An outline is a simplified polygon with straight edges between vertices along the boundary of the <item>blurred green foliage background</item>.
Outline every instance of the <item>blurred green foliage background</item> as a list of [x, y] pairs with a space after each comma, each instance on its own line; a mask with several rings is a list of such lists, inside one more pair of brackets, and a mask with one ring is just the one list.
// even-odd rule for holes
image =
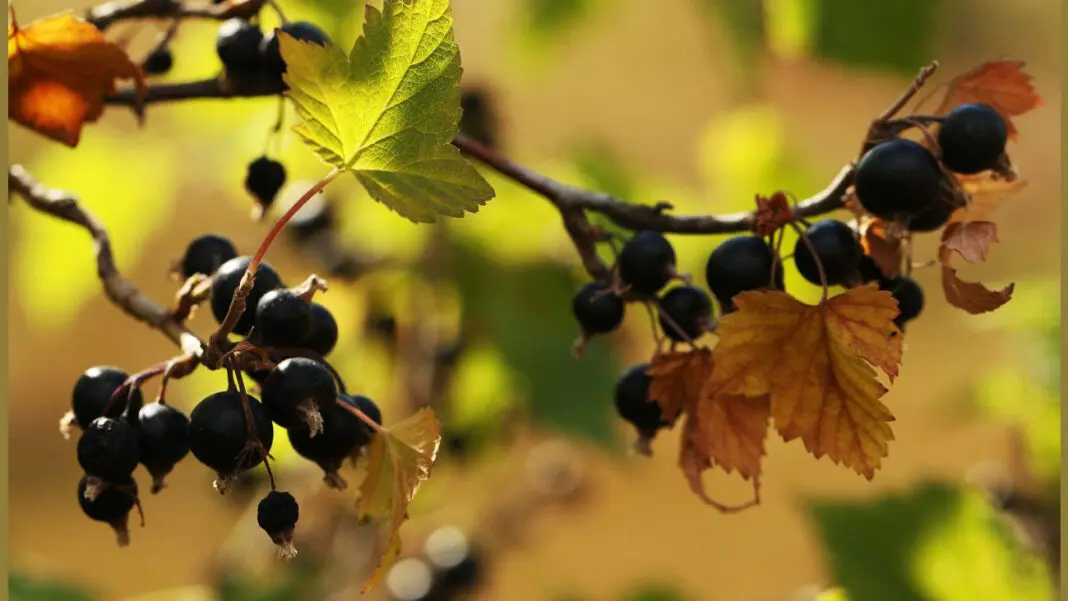
[[[677, 468], [677, 432], [659, 436], [652, 460], [627, 455], [632, 435], [611, 412], [611, 385], [626, 365], [648, 359], [653, 347], [647, 316], [633, 307], [621, 332], [593, 343], [580, 361], [569, 355], [577, 331], [568, 304], [584, 275], [554, 209], [539, 197], [487, 171], [499, 197], [477, 215], [436, 227], [409, 224], [371, 201], [346, 178], [332, 184], [326, 197], [339, 214], [338, 238], [360, 254], [386, 257], [393, 264], [354, 281], [334, 277], [323, 300], [338, 320], [343, 340], [330, 359], [354, 389], [380, 401], [389, 424], [425, 401], [436, 405], [447, 430], [442, 456], [405, 524], [406, 554], [417, 555], [427, 534], [444, 524], [460, 524], [486, 551], [486, 580], [470, 594], [476, 599], [674, 601], [870, 601], [1045, 600], [1053, 597], [1047, 537], [1059, 529], [1060, 414], [1059, 395], [1060, 119], [1059, 6], [1040, 1], [904, 0], [882, 3], [835, 0], [683, 0], [661, 3], [594, 0], [453, 0], [467, 88], [485, 89], [502, 149], [510, 156], [563, 181], [643, 202], [669, 201], [682, 213], [731, 212], [751, 208], [754, 195], [784, 189], [802, 197], [819, 190], [856, 151], [869, 120], [893, 100], [922, 65], [937, 57], [944, 67], [939, 81], [1001, 55], [1026, 60], [1046, 105], [1019, 120], [1020, 140], [1009, 151], [1031, 184], [997, 213], [1001, 243], [983, 268], [967, 274], [993, 284], [1016, 280], [1017, 298], [995, 315], [969, 317], [942, 302], [936, 272], [920, 272], [929, 299], [924, 314], [910, 329], [902, 375], [886, 400], [898, 417], [889, 458], [873, 484], [770, 436], [761, 506], [739, 515], [719, 515], [691, 496]], [[114, 364], [131, 372], [175, 353], [161, 336], [124, 317], [100, 295], [87, 235], [15, 202], [11, 209], [9, 302], [12, 596], [21, 600], [230, 601], [351, 598], [370, 562], [374, 539], [347, 518], [351, 493], [323, 493], [317, 471], [297, 458], [280, 431], [273, 450], [284, 486], [303, 496], [296, 567], [280, 571], [248, 508], [263, 494], [261, 478], [222, 500], [211, 490], [209, 471], [188, 458], [162, 494], [144, 498], [147, 525], [132, 528], [132, 547], [117, 550], [106, 526], [90, 522], [77, 510], [74, 490], [79, 474], [72, 445], [55, 430], [76, 376], [91, 365]], [[8, 152], [45, 183], [77, 193], [110, 230], [119, 267], [150, 296], [167, 303], [178, 286], [165, 274], [188, 240], [201, 233], [224, 232], [247, 254], [269, 227], [249, 220], [250, 200], [242, 188], [245, 164], [267, 148], [285, 162], [294, 192], [326, 171], [294, 136], [267, 139], [279, 107], [274, 99], [191, 102], [151, 107], [142, 129], [130, 114], [112, 109], [71, 151], [12, 127]], [[175, 39], [174, 82], [213, 76], [220, 68], [212, 47], [217, 23], [189, 20]], [[289, 18], [315, 21], [347, 48], [359, 32], [362, 3], [348, 0], [279, 0]], [[328, 267], [290, 239], [267, 257], [290, 284]], [[220, 374], [200, 372], [171, 386], [170, 401], [185, 409], [225, 384]], [[674, 236], [681, 269], [702, 279], [704, 259], [722, 237]], [[14, 1], [20, 22], [89, 3], [54, 0]], [[109, 31], [143, 53], [162, 23]], [[717, 497], [742, 499], [746, 485], [718, 474], [707, 477]], [[791, 271], [786, 286], [805, 301], [819, 292]], [[214, 324], [201, 314], [191, 324], [205, 335]], [[922, 240], [917, 252], [931, 254], [935, 241]]]

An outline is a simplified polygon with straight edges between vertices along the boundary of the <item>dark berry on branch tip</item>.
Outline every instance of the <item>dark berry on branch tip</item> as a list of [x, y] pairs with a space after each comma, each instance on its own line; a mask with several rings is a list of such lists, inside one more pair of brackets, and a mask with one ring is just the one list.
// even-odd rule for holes
[[[335, 403], [322, 409], [322, 432], [313, 437], [307, 428], [294, 428], [287, 430], [290, 443], [299, 455], [317, 464], [324, 471], [324, 481], [332, 488], [344, 491], [346, 484], [338, 473], [345, 459], [370, 440], [369, 427], [357, 416]], [[341, 402], [352, 403], [344, 398]]]
[[248, 164], [244, 184], [246, 189], [255, 199], [261, 210], [265, 212], [271, 207], [287, 178], [287, 173], [283, 164], [266, 156], [259, 156]]
[[114, 418], [100, 417], [93, 421], [80, 437], [77, 444], [77, 456], [79, 464], [86, 474], [111, 482], [120, 482], [131, 475], [139, 462], [139, 449], [137, 432], [123, 418]]
[[994, 168], [1005, 149], [1008, 137], [1008, 125], [1000, 113], [990, 105], [979, 103], [968, 103], [956, 107], [947, 114], [938, 131], [938, 140], [942, 155], [942, 162], [949, 170], [963, 174], [973, 174]]
[[645, 295], [656, 295], [676, 274], [676, 254], [674, 248], [664, 235], [656, 231], [645, 230], [637, 232], [623, 247], [618, 258], [620, 278], [636, 292]]
[[256, 305], [256, 329], [265, 347], [296, 348], [308, 337], [312, 327], [312, 310], [310, 304], [292, 291], [287, 289], [276, 289], [266, 293]]
[[[86, 499], [86, 493], [89, 487], [89, 476], [83, 476], [79, 482], [78, 489], [78, 497], [79, 505], [83, 513], [92, 520], [109, 524], [115, 532], [119, 546], [125, 546], [129, 543], [128, 520], [129, 513], [137, 503], [136, 483], [132, 477], [128, 476], [116, 482], [105, 485], [92, 500]], [[119, 487], [126, 489], [121, 491]]]
[[[261, 42], [260, 49], [265, 71], [270, 75], [280, 77], [286, 70], [286, 66], [282, 56], [277, 35], [278, 28], [268, 33]], [[313, 43], [322, 46], [328, 45], [330, 40], [327, 34], [320, 28], [314, 24], [304, 21], [295, 21], [283, 25], [280, 30], [300, 41]]]
[[299, 519], [299, 505], [294, 497], [287, 492], [272, 490], [257, 505], [257, 523], [268, 535], [279, 548], [279, 555], [286, 558], [290, 558], [296, 555], [296, 550], [293, 546], [293, 536], [296, 525]]
[[625, 312], [625, 302], [613, 292], [608, 291], [607, 286], [597, 282], [590, 282], [585, 285], [577, 292], [572, 301], [572, 311], [582, 330], [585, 335], [605, 334], [617, 329], [622, 322]]
[[[375, 402], [366, 396], [360, 395], [339, 395], [340, 401], [348, 404], [359, 410], [376, 424], [382, 427], [382, 417], [381, 410]], [[361, 420], [360, 421], [366, 429], [368, 438], [373, 437], [376, 431]]]
[[145, 60], [143, 67], [144, 72], [148, 75], [161, 75], [170, 71], [173, 65], [173, 56], [172, 51], [168, 48], [162, 48], [152, 52]]
[[219, 58], [228, 73], [239, 75], [249, 75], [259, 70], [262, 64], [262, 56], [260, 52], [260, 46], [264, 36], [259, 27], [239, 18], [234, 18], [226, 21], [219, 27], [216, 38], [216, 51]]
[[685, 285], [672, 288], [659, 300], [660, 308], [659, 324], [666, 336], [675, 342], [688, 341], [695, 341], [711, 326], [713, 308], [710, 296], [702, 289], [692, 286]]
[[863, 283], [877, 282], [881, 285], [887, 278], [879, 266], [871, 256], [864, 254], [861, 258], [858, 264], [858, 275]]
[[948, 201], [940, 197], [929, 209], [908, 220], [907, 228], [913, 232], [929, 232], [938, 230], [945, 226], [959, 207]]
[[647, 363], [643, 363], [634, 366], [627, 370], [618, 380], [614, 392], [614, 402], [617, 413], [620, 417], [632, 425], [641, 433], [650, 433], [655, 432], [665, 425], [663, 421], [659, 403], [649, 400], [649, 396], [652, 379], [646, 372], [651, 366]]
[[889, 221], [921, 214], [933, 206], [938, 197], [942, 173], [937, 160], [929, 150], [917, 142], [903, 138], [896, 138], [876, 145], [863, 156], [857, 165], [854, 183], [857, 198], [862, 207], [871, 214]]
[[153, 477], [152, 493], [156, 493], [163, 488], [163, 479], [189, 452], [188, 429], [189, 419], [184, 412], [170, 405], [156, 402], [143, 406], [138, 413], [140, 461]]
[[924, 294], [921, 286], [914, 279], [904, 276], [888, 279], [882, 283], [881, 288], [890, 292], [898, 303], [899, 315], [894, 319], [894, 323], [900, 328], [917, 317], [922, 312], [924, 305]]
[[324, 306], [313, 301], [311, 305], [312, 317], [312, 326], [311, 331], [300, 347], [326, 357], [334, 348], [338, 340], [338, 326], [331, 312]]
[[[249, 446], [249, 428], [242, 405], [241, 393], [237, 390], [227, 390], [207, 396], [192, 410], [187, 431], [190, 451], [197, 460], [215, 471], [224, 479], [259, 465], [262, 460], [261, 455]], [[266, 452], [271, 450], [274, 438], [274, 428], [260, 401], [254, 397], [247, 396], [255, 438]]]
[[[817, 285], [821, 284], [818, 260], [823, 269], [828, 286], [840, 285], [857, 270], [863, 252], [852, 228], [840, 221], [828, 219], [816, 222], [804, 231], [809, 244], [800, 236], [796, 242], [794, 249], [794, 260], [800, 274], [809, 282]], [[809, 243], [815, 250], [815, 257], [810, 249]]]
[[[214, 275], [210, 299], [210, 303], [213, 315], [219, 324], [223, 322], [229, 309], [234, 293], [238, 289], [241, 280], [251, 261], [251, 257], [243, 256], [231, 259], [220, 266]], [[282, 282], [277, 272], [266, 262], [261, 262], [257, 269], [253, 287], [246, 300], [246, 308], [232, 331], [239, 335], [248, 335], [255, 323], [255, 309], [258, 302], [267, 292], [282, 287]]]
[[[712, 251], [706, 263], [705, 275], [709, 289], [723, 306], [725, 314], [733, 311], [733, 299], [738, 293], [766, 288], [784, 290], [784, 272], [782, 263], [770, 245], [762, 237], [754, 235], [739, 235], [725, 240]], [[774, 268], [774, 281], [771, 279]]]
[[[115, 367], [107, 366], [96, 366], [88, 369], [79, 377], [74, 386], [72, 394], [72, 409], [77, 425], [84, 431], [93, 420], [104, 415], [104, 411], [116, 390], [129, 378], [129, 374]], [[118, 418], [125, 411], [129, 397], [125, 389], [107, 411], [107, 417]], [[133, 398], [138, 405], [142, 402], [142, 392], [137, 388], [133, 389]]]
[[311, 359], [300, 357], [293, 357], [281, 361], [263, 383], [262, 388], [263, 405], [267, 416], [275, 423], [285, 428], [310, 430], [312, 437], [322, 432], [322, 418], [321, 411], [337, 403], [337, 388], [333, 375], [323, 364]]
[[195, 274], [212, 275], [224, 263], [236, 257], [238, 253], [232, 242], [224, 236], [216, 234], [206, 234], [195, 239], [187, 246], [180, 265], [180, 272], [184, 280]]

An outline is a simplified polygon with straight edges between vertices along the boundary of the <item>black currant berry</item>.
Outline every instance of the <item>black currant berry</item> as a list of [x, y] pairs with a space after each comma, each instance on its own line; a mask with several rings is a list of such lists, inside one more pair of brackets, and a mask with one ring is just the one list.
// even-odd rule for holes
[[921, 287], [914, 279], [904, 276], [888, 279], [881, 284], [880, 288], [889, 291], [898, 303], [899, 315], [894, 319], [894, 323], [900, 328], [904, 328], [905, 324], [913, 320], [921, 313], [924, 306], [924, 295]]
[[322, 409], [322, 431], [313, 437], [307, 428], [295, 428], [287, 430], [290, 443], [298, 454], [316, 463], [324, 472], [324, 481], [328, 486], [337, 490], [345, 490], [347, 484], [338, 473], [345, 458], [349, 457], [356, 449], [369, 441], [368, 428], [362, 419], [335, 403]]
[[668, 291], [659, 301], [660, 307], [659, 323], [666, 336], [674, 341], [693, 341], [699, 338], [711, 325], [713, 307], [711, 299], [705, 291], [693, 286], [678, 286]]
[[[104, 415], [104, 411], [116, 390], [129, 378], [129, 374], [115, 367], [105, 366], [97, 366], [89, 369], [82, 374], [74, 385], [72, 396], [72, 411], [75, 423], [83, 430], [87, 429], [93, 420]], [[106, 417], [118, 418], [126, 409], [129, 396], [124, 390], [108, 410]], [[143, 403], [140, 389], [133, 388], [133, 399], [136, 405]]]
[[473, 546], [469, 537], [458, 528], [453, 526], [445, 526], [428, 535], [425, 545], [425, 555], [436, 573], [436, 586], [446, 598], [471, 589], [478, 584], [483, 574], [482, 558]]
[[332, 374], [323, 364], [311, 359], [300, 357], [293, 357], [280, 362], [264, 382], [262, 386], [263, 403], [267, 416], [274, 422], [287, 429], [302, 429], [308, 431], [314, 437], [322, 432], [322, 419], [321, 412], [337, 402], [337, 388]]
[[257, 509], [257, 521], [259, 526], [269, 535], [271, 539], [279, 548], [279, 557], [290, 558], [298, 553], [293, 545], [293, 536], [295, 527], [299, 519], [299, 505], [293, 496], [287, 492], [272, 490], [259, 502]]
[[[220, 266], [214, 275], [210, 299], [211, 310], [217, 322], [222, 323], [229, 309], [233, 295], [251, 261], [251, 257], [242, 256], [231, 259]], [[256, 306], [261, 298], [268, 292], [283, 286], [280, 276], [267, 262], [261, 262], [256, 271], [254, 285], [246, 300], [246, 307], [232, 331], [239, 335], [248, 335], [255, 323]]]
[[864, 254], [861, 258], [858, 264], [857, 273], [863, 283], [877, 282], [881, 285], [887, 279], [885, 275], [871, 256]]
[[[286, 70], [285, 62], [282, 57], [276, 29], [266, 35], [261, 43], [260, 50], [265, 70], [269, 75], [280, 77]], [[319, 27], [311, 23], [303, 21], [297, 21], [285, 24], [279, 29], [298, 40], [323, 46], [329, 45], [330, 40], [326, 33]]]
[[[734, 311], [732, 300], [738, 293], [765, 288], [784, 289], [784, 274], [782, 264], [769, 244], [761, 237], [753, 235], [744, 235], [729, 238], [714, 249], [707, 260], [705, 274], [709, 288], [719, 301], [724, 314]], [[773, 284], [772, 276], [773, 268], [775, 276]]]
[[255, 159], [248, 164], [244, 184], [247, 191], [256, 199], [261, 211], [265, 212], [274, 202], [278, 193], [286, 181], [287, 173], [283, 164], [264, 155]]
[[572, 312], [579, 323], [584, 335], [589, 336], [600, 334], [605, 334], [614, 330], [622, 323], [625, 311], [625, 303], [618, 295], [608, 291], [606, 285], [596, 282], [591, 282], [582, 287], [572, 299]]
[[462, 114], [458, 130], [487, 147], [492, 148], [496, 146], [496, 134], [497, 126], [488, 95], [484, 91], [475, 89], [464, 89], [461, 94], [460, 102]]
[[937, 160], [929, 150], [917, 142], [903, 138], [896, 138], [877, 145], [867, 152], [857, 164], [854, 185], [858, 201], [866, 211], [880, 218], [892, 221], [902, 217], [906, 218], [923, 213], [931, 208], [938, 198], [941, 176], [941, 171]]
[[86, 496], [90, 486], [89, 476], [82, 476], [78, 486], [78, 500], [83, 513], [92, 520], [109, 524], [115, 532], [119, 546], [129, 545], [128, 518], [129, 513], [136, 504], [137, 496], [137, 486], [133, 478], [128, 476], [116, 484], [109, 484], [98, 490], [90, 501]]
[[140, 461], [153, 477], [152, 494], [158, 493], [164, 486], [164, 478], [189, 452], [188, 430], [189, 418], [182, 411], [172, 406], [160, 402], [156, 402], [143, 406], [138, 414]]
[[161, 48], [151, 53], [144, 61], [143, 68], [146, 75], [161, 75], [170, 71], [173, 66], [173, 54], [169, 48]]
[[816, 253], [814, 257], [809, 245], [800, 236], [794, 246], [794, 260], [800, 274], [809, 282], [820, 286], [821, 281], [817, 259], [822, 267], [826, 278], [826, 285], [831, 286], [843, 284], [857, 269], [863, 252], [852, 228], [840, 221], [828, 219], [814, 223], [805, 230], [805, 235]]
[[262, 31], [256, 26], [243, 19], [234, 18], [225, 22], [219, 27], [216, 39], [216, 50], [220, 60], [229, 74], [246, 75], [257, 72], [262, 65], [262, 56], [260, 52], [260, 46], [264, 38]]
[[111, 483], [120, 482], [131, 475], [139, 462], [139, 449], [137, 432], [124, 419], [101, 417], [93, 421], [79, 439], [77, 446], [77, 455], [79, 464], [87, 475], [97, 477]]
[[[193, 409], [187, 431], [190, 450], [197, 460], [216, 471], [219, 476], [215, 486], [220, 493], [225, 493], [234, 476], [259, 464], [263, 458], [250, 444], [250, 434], [243, 407], [241, 393], [235, 389], [209, 395]], [[247, 396], [255, 437], [264, 450], [269, 451], [273, 445], [274, 433], [273, 425], [259, 400], [251, 396]]]
[[913, 232], [929, 232], [941, 229], [947, 223], [951, 217], [959, 207], [948, 201], [940, 197], [932, 207], [910, 219], [907, 225], [908, 229]]
[[659, 232], [645, 230], [637, 233], [623, 246], [618, 259], [620, 278], [636, 292], [646, 295], [656, 295], [676, 274], [676, 253], [670, 242]]
[[311, 305], [289, 289], [277, 289], [266, 293], [256, 305], [256, 329], [265, 347], [298, 348], [311, 332], [313, 322]]
[[1008, 128], [1005, 119], [991, 105], [976, 103], [959, 105], [947, 114], [938, 132], [938, 140], [942, 155], [942, 163], [952, 171], [963, 174], [975, 174], [995, 167], [1000, 156], [1004, 153], [1008, 137]]
[[[361, 395], [340, 395], [339, 400], [348, 404], [358, 409], [366, 416], [379, 426], [382, 426], [382, 416], [381, 411], [377, 404], [368, 397]], [[375, 430], [365, 423], [364, 424], [369, 438], [375, 434]]]
[[651, 367], [647, 362], [632, 367], [621, 376], [617, 382], [614, 393], [615, 408], [620, 417], [634, 426], [642, 435], [651, 435], [664, 426], [660, 405], [656, 402], [649, 399], [649, 395], [652, 379], [646, 372]]
[[224, 263], [238, 256], [237, 251], [232, 242], [224, 236], [216, 234], [206, 234], [195, 239], [187, 246], [180, 264], [180, 273], [183, 279], [187, 279], [195, 274], [212, 275]]
[[324, 306], [318, 303], [311, 302], [312, 326], [311, 331], [299, 347], [326, 357], [334, 348], [338, 340], [338, 326], [331, 312]]

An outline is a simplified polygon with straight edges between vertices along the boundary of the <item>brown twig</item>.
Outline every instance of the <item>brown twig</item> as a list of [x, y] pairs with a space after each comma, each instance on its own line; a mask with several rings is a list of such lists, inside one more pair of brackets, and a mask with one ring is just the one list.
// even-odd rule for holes
[[205, 0], [197, 4], [191, 4], [178, 0], [116, 0], [95, 6], [88, 11], [87, 20], [99, 29], [104, 30], [118, 22], [126, 20], [151, 19], [165, 18], [186, 19], [193, 18], [215, 20], [226, 20], [236, 17], [249, 18], [258, 13], [264, 4], [264, 0], [246, 0], [242, 2], [225, 3], [214, 5]]
[[40, 183], [22, 165], [14, 165], [9, 168], [9, 191], [20, 195], [31, 208], [84, 228], [92, 236], [97, 265], [97, 272], [105, 293], [109, 300], [130, 316], [163, 333], [186, 354], [201, 357], [204, 343], [178, 320], [174, 319], [170, 311], [145, 295], [119, 272], [115, 263], [108, 234], [103, 225], [79, 204], [76, 197], [64, 191], [49, 188]]

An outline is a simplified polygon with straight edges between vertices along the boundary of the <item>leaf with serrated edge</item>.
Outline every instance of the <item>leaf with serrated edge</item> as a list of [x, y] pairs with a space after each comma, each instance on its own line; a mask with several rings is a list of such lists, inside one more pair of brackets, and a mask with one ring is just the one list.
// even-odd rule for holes
[[970, 282], [960, 279], [951, 261], [955, 253], [972, 262], [984, 260], [991, 244], [997, 242], [996, 229], [992, 223], [985, 227], [981, 221], [974, 232], [966, 229], [969, 225], [974, 225], [978, 222], [951, 223], [944, 232], [938, 255], [941, 266], [941, 279], [943, 291], [946, 299], [950, 304], [971, 314], [979, 314], [995, 310], [1010, 301], [1014, 290], [1013, 282], [999, 290], [991, 290], [979, 282]]
[[949, 82], [946, 94], [934, 114], [943, 115], [962, 104], [975, 102], [989, 104], [1005, 118], [1010, 138], [1016, 138], [1016, 129], [1011, 118], [1023, 114], [1040, 105], [1042, 101], [1034, 89], [1032, 76], [1023, 71], [1024, 62], [1001, 59], [985, 63], [966, 73], [959, 75]]
[[770, 404], [767, 396], [751, 398], [739, 395], [718, 395], [705, 399], [697, 408], [696, 415], [689, 418], [697, 420], [689, 435], [695, 446], [711, 459], [713, 464], [722, 467], [729, 474], [735, 469], [746, 479], [758, 477], [761, 471], [761, 459], [765, 454], [765, 441], [770, 418]]
[[77, 147], [83, 123], [96, 121], [103, 114], [103, 97], [114, 92], [116, 79], [133, 79], [136, 85], [138, 104], [143, 97], [145, 86], [142, 73], [121, 47], [105, 38], [95, 26], [69, 13], [62, 13], [35, 21], [20, 29], [15, 22], [13, 10], [9, 17], [9, 118], [52, 139], [72, 147]]
[[399, 529], [407, 517], [407, 509], [422, 482], [428, 478], [440, 445], [441, 427], [431, 408], [422, 408], [411, 416], [391, 427], [377, 432], [372, 441], [366, 459], [359, 464], [364, 474], [358, 488], [357, 511], [361, 518], [388, 518], [388, 537], [387, 550], [368, 582], [368, 588], [376, 584], [398, 555], [389, 551], [399, 547]]
[[681, 412], [701, 401], [705, 383], [712, 373], [711, 352], [705, 347], [686, 352], [660, 353], [653, 357], [650, 368], [645, 372], [652, 378], [649, 396], [652, 402], [660, 403], [662, 417], [673, 426]]
[[890, 375], [896, 375], [901, 356], [901, 336], [890, 336], [899, 329], [892, 323], [899, 311], [891, 294], [870, 285], [854, 288], [813, 307], [779, 291], [755, 291], [742, 293], [734, 298], [739, 310], [722, 318], [717, 329], [720, 339], [713, 353], [716, 366], [709, 384], [710, 394], [770, 395], [772, 419], [785, 441], [800, 437], [811, 454], [841, 463], [870, 479], [887, 453], [887, 443], [894, 438], [888, 423], [895, 419], [880, 399], [888, 390], [875, 379], [877, 373], [866, 360], [880, 367]]
[[347, 56], [333, 44], [323, 47], [279, 33], [280, 50], [288, 68], [284, 76], [289, 95], [302, 122], [293, 129], [324, 160], [338, 169], [351, 171], [375, 200], [414, 222], [435, 222], [438, 216], [462, 217], [465, 211], [475, 212], [495, 195], [493, 189], [451, 143], [461, 117], [459, 83], [462, 70], [459, 51], [454, 36], [449, 0], [385, 0], [382, 11], [367, 5], [364, 32]]

